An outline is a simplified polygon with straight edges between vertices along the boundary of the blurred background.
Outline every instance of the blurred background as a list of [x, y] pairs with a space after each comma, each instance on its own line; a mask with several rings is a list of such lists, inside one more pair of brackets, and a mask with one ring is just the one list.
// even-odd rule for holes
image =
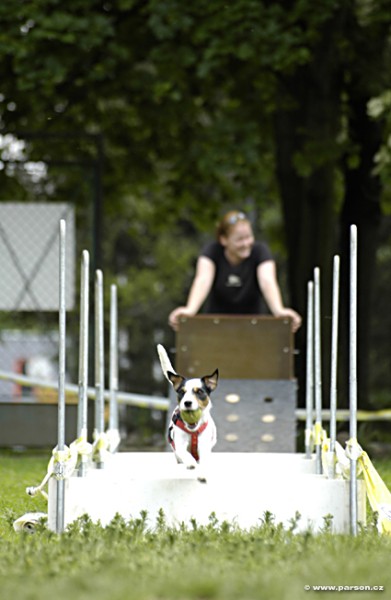
[[[349, 225], [358, 226], [359, 315], [358, 334], [359, 409], [391, 409], [391, 312], [391, 141], [391, 0], [278, 0], [199, 0], [189, 3], [178, 0], [72, 0], [72, 8], [56, 0], [2, 1], [0, 8], [0, 274], [0, 368], [52, 379], [57, 370], [57, 231], [59, 218], [66, 218], [69, 230], [68, 267], [67, 368], [69, 381], [77, 382], [80, 256], [83, 248], [91, 252], [92, 269], [103, 269], [107, 307], [110, 283], [118, 285], [119, 314], [120, 390], [162, 396], [167, 390], [156, 361], [156, 342], [173, 349], [176, 340], [166, 321], [170, 311], [185, 300], [200, 247], [214, 235], [215, 222], [230, 208], [240, 208], [250, 215], [257, 238], [266, 240], [275, 256], [285, 302], [305, 316], [307, 285], [316, 266], [321, 268], [324, 403], [327, 407], [330, 334], [332, 255], [341, 255], [341, 301], [338, 398], [340, 407], [347, 407], [348, 289]], [[150, 440], [163, 426], [162, 414], [132, 408], [127, 432]], [[299, 407], [304, 403], [306, 324], [296, 336], [295, 372], [299, 383]], [[1, 382], [0, 399], [16, 401], [29, 394], [42, 402], [39, 392]], [[361, 423], [361, 433], [371, 440], [388, 440], [389, 423]]]

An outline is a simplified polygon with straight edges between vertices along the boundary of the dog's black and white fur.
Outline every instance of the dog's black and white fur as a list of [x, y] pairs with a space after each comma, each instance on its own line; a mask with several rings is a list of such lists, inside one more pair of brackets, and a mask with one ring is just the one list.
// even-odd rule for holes
[[[168, 438], [178, 462], [183, 464], [189, 469], [197, 469], [197, 476], [200, 482], [207, 482], [207, 471], [209, 459], [212, 449], [216, 443], [216, 427], [210, 413], [211, 407], [210, 393], [217, 387], [218, 373], [217, 369], [210, 375], [199, 378], [186, 379], [175, 371], [163, 346], [159, 344], [157, 348], [163, 373], [173, 387], [177, 394], [178, 405], [173, 413], [169, 427]], [[200, 411], [200, 416], [196, 423], [186, 421], [186, 415], [191, 411]]]

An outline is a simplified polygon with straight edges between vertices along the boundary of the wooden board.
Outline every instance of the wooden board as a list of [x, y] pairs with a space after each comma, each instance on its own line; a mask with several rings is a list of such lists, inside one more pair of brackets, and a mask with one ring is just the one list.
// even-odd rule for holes
[[176, 352], [175, 369], [186, 377], [208, 375], [218, 368], [220, 377], [226, 379], [274, 379], [281, 380], [293, 378], [293, 338], [290, 319], [264, 316], [241, 316], [202, 315], [194, 317], [181, 319], [176, 338]]

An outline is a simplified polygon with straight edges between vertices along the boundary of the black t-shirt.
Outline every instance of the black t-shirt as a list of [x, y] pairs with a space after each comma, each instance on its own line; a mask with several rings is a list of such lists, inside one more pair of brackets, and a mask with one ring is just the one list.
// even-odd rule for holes
[[233, 265], [225, 258], [224, 247], [217, 241], [207, 244], [202, 250], [201, 255], [207, 257], [213, 261], [216, 267], [216, 273], [212, 288], [207, 300], [205, 309], [205, 313], [228, 314], [261, 314], [267, 312], [267, 308], [259, 287], [256, 274], [257, 268], [259, 264], [268, 260], [274, 260], [266, 243], [256, 242], [253, 247], [249, 257], [237, 265]]

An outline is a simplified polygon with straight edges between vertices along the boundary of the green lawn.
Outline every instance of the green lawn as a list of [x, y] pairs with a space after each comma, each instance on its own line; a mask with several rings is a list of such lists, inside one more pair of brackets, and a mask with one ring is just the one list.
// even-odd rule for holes
[[[188, 599], [249, 600], [261, 598], [276, 600], [317, 597], [318, 591], [305, 591], [305, 586], [326, 585], [333, 586], [384, 586], [386, 592], [343, 590], [351, 598], [387, 598], [391, 593], [391, 536], [379, 536], [371, 522], [357, 537], [334, 535], [327, 532], [315, 535], [310, 533], [300, 534], [285, 530], [266, 514], [258, 527], [249, 532], [236, 531], [227, 523], [216, 523], [212, 516], [209, 527], [193, 526], [176, 532], [165, 526], [163, 516], [154, 532], [148, 531], [143, 518], [127, 523], [120, 518], [104, 529], [84, 519], [60, 536], [43, 529], [33, 534], [16, 534], [12, 528], [13, 520], [28, 511], [47, 511], [43, 498], [29, 498], [25, 493], [25, 487], [39, 483], [45, 474], [50, 452], [42, 454], [0, 452], [0, 600], [7, 600], [85, 600], [184, 600]], [[389, 488], [391, 481], [391, 461], [384, 460], [375, 464]], [[320, 597], [331, 598], [334, 592], [322, 592]]]

